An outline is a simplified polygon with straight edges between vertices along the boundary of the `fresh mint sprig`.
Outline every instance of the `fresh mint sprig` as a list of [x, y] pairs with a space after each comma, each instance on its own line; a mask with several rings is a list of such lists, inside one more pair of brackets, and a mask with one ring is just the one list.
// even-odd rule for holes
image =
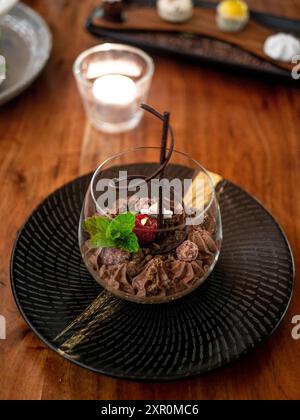
[[135, 214], [130, 212], [121, 214], [111, 220], [106, 217], [98, 216], [94, 216], [87, 219], [83, 223], [83, 229], [89, 233], [92, 247], [97, 248], [113, 248], [111, 247], [119, 248], [130, 253], [138, 252], [139, 248], [138, 238], [133, 231], [135, 224]]

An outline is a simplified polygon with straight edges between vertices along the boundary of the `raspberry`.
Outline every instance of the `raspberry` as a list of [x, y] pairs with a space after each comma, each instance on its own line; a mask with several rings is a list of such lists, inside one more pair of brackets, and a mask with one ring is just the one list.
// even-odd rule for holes
[[157, 221], [156, 219], [144, 214], [138, 214], [136, 217], [136, 224], [134, 230], [134, 232], [137, 236], [141, 244], [146, 244], [152, 242], [155, 238], [157, 231]]

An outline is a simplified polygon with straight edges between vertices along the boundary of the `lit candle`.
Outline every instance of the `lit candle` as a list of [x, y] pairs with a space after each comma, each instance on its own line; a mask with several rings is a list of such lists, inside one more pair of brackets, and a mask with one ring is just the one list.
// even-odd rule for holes
[[107, 133], [119, 133], [127, 131], [136, 127], [142, 119], [143, 111], [140, 105], [146, 101], [152, 79], [154, 68], [152, 59], [144, 52], [136, 48], [119, 44], [112, 44], [104, 43], [81, 53], [74, 63], [73, 70], [85, 109], [87, 115], [92, 125], [97, 129]]
[[126, 76], [114, 74], [102, 75], [94, 81], [92, 92], [96, 100], [96, 104], [100, 118], [109, 123], [120, 123], [125, 122], [132, 118], [137, 111], [137, 88], [135, 83], [133, 80]]

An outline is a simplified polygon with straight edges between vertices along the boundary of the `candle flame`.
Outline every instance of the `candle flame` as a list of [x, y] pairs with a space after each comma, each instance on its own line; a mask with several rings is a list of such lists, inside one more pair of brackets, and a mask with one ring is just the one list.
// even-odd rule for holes
[[126, 76], [112, 74], [114, 75], [104, 75], [100, 77], [94, 82], [93, 89], [93, 93], [96, 99], [103, 103], [113, 105], [113, 104], [120, 105], [126, 105], [131, 103], [135, 101], [137, 93], [136, 85], [133, 80]]

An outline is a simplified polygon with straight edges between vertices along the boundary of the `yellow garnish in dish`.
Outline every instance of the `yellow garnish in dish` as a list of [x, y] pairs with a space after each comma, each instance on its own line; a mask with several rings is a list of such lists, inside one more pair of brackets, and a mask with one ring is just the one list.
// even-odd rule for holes
[[225, 17], [233, 19], [237, 19], [245, 17], [248, 15], [248, 5], [244, 1], [238, 0], [225, 0], [220, 3], [218, 8], [218, 12]]

